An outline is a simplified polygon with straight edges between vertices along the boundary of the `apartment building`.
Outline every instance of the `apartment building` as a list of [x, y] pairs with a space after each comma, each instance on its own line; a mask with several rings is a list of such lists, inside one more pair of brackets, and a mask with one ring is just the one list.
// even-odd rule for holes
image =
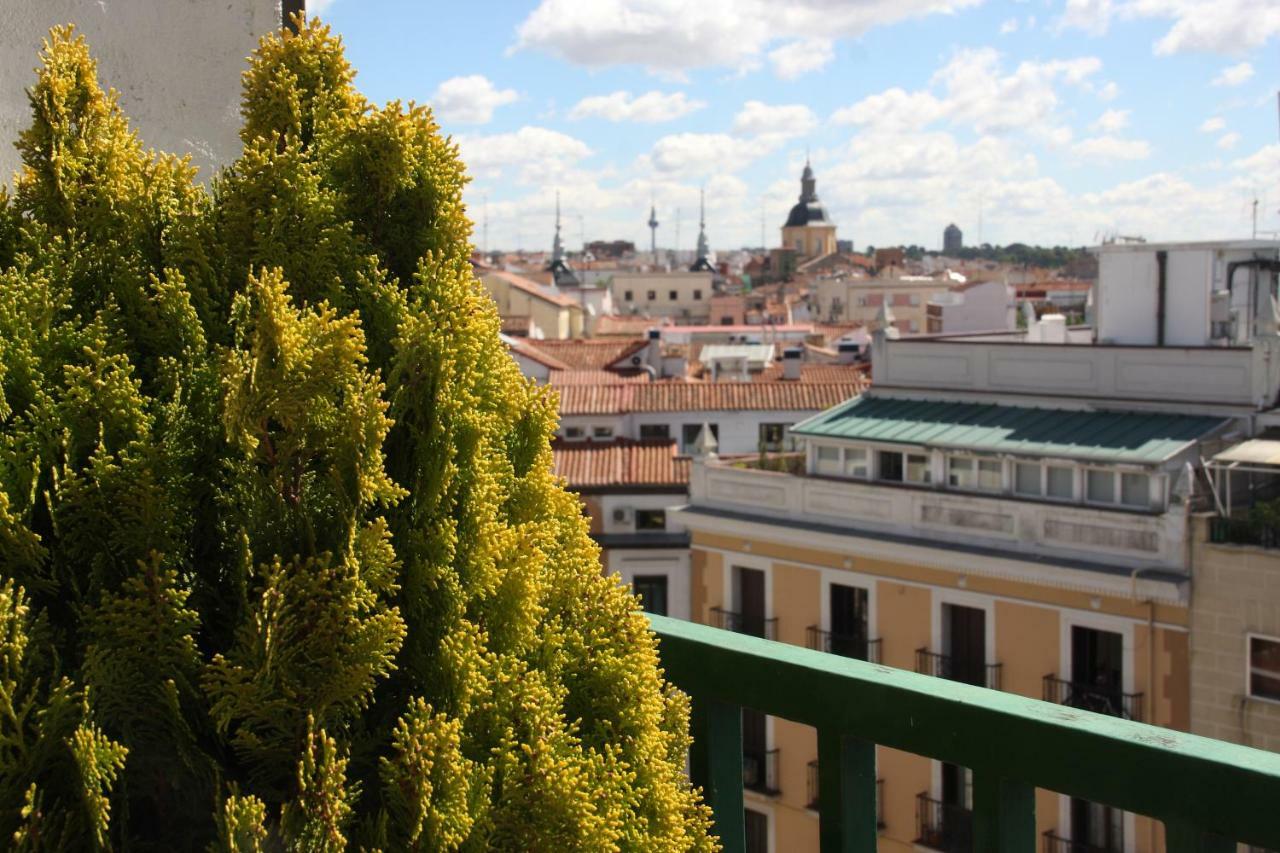
[[[1236, 491], [1214, 487], [1203, 463], [1278, 425], [1280, 322], [1267, 295], [1276, 294], [1277, 244], [1249, 242], [1150, 245], [1100, 249], [1097, 327], [1086, 335], [1049, 316], [1023, 334], [907, 340], [885, 322], [872, 337], [874, 384], [866, 393], [790, 428], [799, 446], [786, 465], [694, 460], [689, 505], [677, 514], [691, 536], [691, 612], [699, 622], [1080, 708], [1184, 730], [1226, 731], [1242, 708], [1259, 746], [1280, 690], [1280, 624], [1265, 592], [1280, 585], [1265, 570], [1270, 555], [1215, 554], [1234, 543], [1204, 542], [1202, 510]], [[743, 734], [748, 837], [754, 850], [817, 850], [817, 744], [812, 728], [744, 711]], [[972, 792], [968, 770], [885, 748], [878, 748], [880, 850], [971, 850]], [[1162, 824], [1042, 789], [1036, 793], [1037, 826], [1046, 850], [1146, 853], [1165, 849]]]
[[[895, 320], [895, 327], [902, 334], [922, 334], [928, 330], [929, 304], [938, 299], [946, 300], [957, 282], [949, 277], [907, 276], [895, 278], [877, 278], [855, 277], [816, 280], [812, 287], [818, 318], [825, 322], [858, 323], [873, 327], [882, 309], [889, 308]], [[993, 313], [986, 330], [1003, 328], [1004, 316], [1001, 310]]]
[[496, 303], [502, 322], [502, 330], [504, 334], [535, 339], [563, 340], [583, 337], [585, 330], [585, 310], [576, 298], [558, 292], [555, 288], [509, 272], [489, 269], [477, 271], [480, 280]]
[[711, 317], [711, 301], [714, 291], [715, 273], [703, 271], [686, 271], [682, 272], [618, 272], [613, 275], [609, 288], [615, 310], [622, 314], [634, 314], [654, 318], [671, 318], [682, 323], [707, 323]]
[[675, 520], [670, 508], [686, 504], [690, 458], [679, 454], [674, 441], [617, 439], [610, 442], [558, 442], [553, 443], [554, 470], [581, 499], [590, 521], [591, 535], [600, 546], [602, 567], [606, 574], [616, 574], [638, 594], [646, 611], [686, 619], [691, 617], [688, 534]]

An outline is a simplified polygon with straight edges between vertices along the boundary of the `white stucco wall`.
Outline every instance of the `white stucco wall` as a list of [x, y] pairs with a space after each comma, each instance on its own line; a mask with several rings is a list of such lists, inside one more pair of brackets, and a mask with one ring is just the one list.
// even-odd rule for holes
[[208, 180], [214, 168], [234, 160], [240, 150], [239, 131], [240, 76], [260, 37], [281, 24], [280, 0], [20, 0], [1, 0], [0, 5], [0, 181], [9, 186], [20, 159], [12, 143], [31, 120], [26, 90], [34, 81], [39, 49], [51, 26], [72, 22], [84, 34], [98, 63], [100, 82], [119, 91], [121, 106], [146, 146], [174, 153], [191, 153], [203, 180]]

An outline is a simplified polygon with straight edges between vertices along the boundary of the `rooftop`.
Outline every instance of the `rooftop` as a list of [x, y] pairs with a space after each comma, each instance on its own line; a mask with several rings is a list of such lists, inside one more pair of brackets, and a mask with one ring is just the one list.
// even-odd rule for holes
[[578, 492], [604, 491], [630, 487], [671, 487], [671, 491], [684, 491], [689, 482], [690, 460], [677, 454], [676, 442], [670, 440], [638, 441], [626, 439], [616, 439], [609, 442], [571, 442], [557, 441], [553, 443], [554, 470], [557, 476], [564, 477], [570, 488]]
[[670, 412], [716, 411], [819, 411], [827, 409], [863, 392], [870, 382], [860, 374], [856, 380], [845, 382], [816, 383], [799, 381], [690, 383], [686, 382], [620, 383], [609, 385], [570, 385], [559, 388], [561, 416]]
[[791, 428], [794, 435], [871, 441], [1102, 462], [1140, 464], [1159, 464], [1229, 422], [1219, 418], [1171, 414], [1104, 411], [1074, 411], [1059, 409], [865, 396], [855, 399]]
[[526, 349], [536, 349], [541, 353], [554, 359], [565, 367], [578, 370], [602, 370], [644, 348], [647, 342], [642, 339], [627, 338], [621, 339], [603, 339], [547, 340], [530, 341], [526, 343]]

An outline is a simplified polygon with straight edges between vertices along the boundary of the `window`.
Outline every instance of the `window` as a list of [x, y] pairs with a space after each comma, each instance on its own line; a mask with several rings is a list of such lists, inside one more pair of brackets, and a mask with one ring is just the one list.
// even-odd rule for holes
[[914, 483], [928, 483], [932, 480], [928, 456], [923, 454], [906, 454], [906, 481]]
[[692, 295], [694, 300], [702, 300], [702, 289], [694, 289]]
[[[681, 446], [682, 452], [687, 453], [691, 452], [697, 442], [699, 434], [702, 428], [702, 424], [683, 424], [681, 432]], [[718, 441], [718, 424], [709, 424], [712, 436]]]
[[1139, 507], [1146, 507], [1150, 505], [1150, 499], [1149, 478], [1146, 474], [1125, 472], [1121, 474], [1120, 502], [1125, 505]]
[[610, 426], [601, 426], [597, 425], [592, 427], [592, 436], [595, 438], [613, 438], [613, 428]]
[[869, 461], [869, 451], [865, 448], [844, 448], [844, 472], [846, 476], [864, 479], [868, 478], [870, 470]]
[[633, 290], [625, 290], [624, 293], [624, 300], [628, 302], [633, 301]]
[[674, 302], [678, 300], [678, 291], [674, 290], [669, 290], [669, 300]]
[[878, 457], [879, 479], [892, 482], [902, 482], [904, 478], [903, 461], [903, 453], [889, 451], [880, 451]]
[[647, 293], [647, 300], [651, 302], [656, 300], [656, 290], [648, 290]]
[[1258, 636], [1249, 636], [1249, 677], [1248, 691], [1250, 696], [1280, 701], [1280, 640]]
[[670, 428], [668, 424], [641, 424], [639, 427], [639, 435], [640, 439], [667, 440], [670, 438]]
[[1003, 463], [999, 460], [957, 456], [948, 457], [948, 484], [953, 488], [974, 490], [999, 491], [1003, 485]]
[[759, 427], [759, 444], [761, 449], [765, 451], [779, 451], [783, 449], [786, 429], [790, 424], [776, 423], [761, 423]]
[[1045, 467], [1046, 477], [1046, 495], [1051, 498], [1062, 500], [1074, 500], [1075, 496], [1074, 483], [1074, 470], [1070, 467], [1049, 465]]
[[1014, 488], [1016, 493], [1024, 495], [1037, 496], [1042, 495], [1042, 469], [1039, 463], [1017, 463], [1015, 467], [1015, 479]]
[[720, 325], [725, 326], [734, 325], [734, 317], [730, 316], [722, 316], [720, 320]]
[[632, 582], [633, 591], [640, 597], [642, 607], [646, 612], [663, 616], [668, 615], [668, 579], [666, 575], [638, 575], [633, 577]]
[[839, 475], [841, 468], [841, 450], [835, 447], [825, 446], [817, 446], [816, 451], [816, 471], [820, 474], [834, 476]]
[[917, 294], [910, 294], [909, 299], [909, 305], [913, 307], [918, 307], [920, 304], [920, 296]]
[[768, 815], [746, 808], [744, 812], [745, 844], [745, 853], [768, 853], [769, 847], [769, 838]]
[[948, 485], [954, 488], [965, 489], [974, 488], [976, 484], [976, 460], [968, 457], [948, 457]]
[[575, 426], [569, 426], [564, 429], [564, 434], [566, 439], [580, 439], [584, 437], [584, 432], [583, 428]]
[[1086, 494], [1088, 502], [1109, 504], [1115, 502], [1115, 479], [1114, 472], [1105, 470], [1089, 469], [1086, 473]]
[[665, 509], [642, 509], [635, 512], [635, 530], [640, 531], [664, 531], [666, 528]]

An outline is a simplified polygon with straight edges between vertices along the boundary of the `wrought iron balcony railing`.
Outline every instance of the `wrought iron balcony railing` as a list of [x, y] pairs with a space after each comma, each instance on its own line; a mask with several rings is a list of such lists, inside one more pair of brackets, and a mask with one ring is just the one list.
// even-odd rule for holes
[[1132, 720], [1141, 720], [1143, 716], [1143, 693], [1132, 694], [1099, 686], [1067, 681], [1050, 674], [1045, 676], [1043, 682], [1043, 697], [1045, 701]]
[[933, 652], [926, 648], [921, 648], [916, 651], [916, 672], [927, 675], [984, 687], [996, 690], [1001, 690], [1002, 672], [1002, 664], [987, 664], [983, 661]]
[[917, 795], [917, 833], [915, 844], [946, 853], [970, 853], [973, 849], [973, 812], [961, 806], [931, 798], [927, 791]]
[[876, 850], [876, 744], [969, 768], [972, 774], [972, 849], [989, 853], [1035, 853], [1041, 842], [1035, 819], [1035, 789], [1042, 788], [1164, 821], [1168, 853], [1224, 853], [1235, 850], [1235, 841], [1280, 851], [1280, 825], [1272, 805], [1280, 801], [1280, 755], [1110, 716], [900, 670], [651, 614], [665, 676], [693, 698], [691, 771], [714, 815], [715, 829], [727, 853], [742, 853], [744, 846], [742, 707], [815, 727], [818, 733], [818, 787], [820, 850], [871, 853]]
[[1125, 847], [1123, 841], [1119, 840], [1111, 845], [1096, 845], [1060, 837], [1053, 829], [1044, 834], [1043, 853], [1124, 853]]
[[779, 794], [778, 773], [779, 749], [761, 750], [743, 749], [743, 788], [763, 794], [773, 796]]
[[[814, 760], [807, 764], [807, 798], [806, 802], [807, 808], [816, 811], [820, 809], [820, 781], [818, 761]], [[884, 812], [883, 779], [876, 779], [876, 811], [877, 829], [882, 830], [886, 827]]]
[[778, 618], [763, 618], [729, 610], [719, 607], [710, 607], [711, 624], [718, 628], [726, 630], [772, 640], [776, 639]]
[[808, 648], [876, 663], [881, 663], [881, 639], [869, 639], [863, 636], [842, 634], [822, 630], [816, 626], [808, 626], [806, 634]]

